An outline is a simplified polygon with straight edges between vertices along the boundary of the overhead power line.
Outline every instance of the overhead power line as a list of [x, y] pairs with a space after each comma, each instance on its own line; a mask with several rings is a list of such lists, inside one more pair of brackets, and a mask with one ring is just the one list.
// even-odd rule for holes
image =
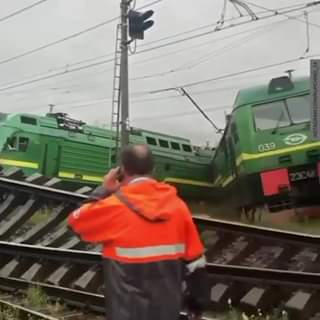
[[[7, 90], [45, 80], [59, 76], [62, 76], [74, 72], [71, 67], [103, 58], [113, 56], [115, 52], [111, 52], [107, 54], [81, 60], [72, 63], [66, 64], [63, 66], [52, 69], [40, 74], [34, 74], [19, 80], [13, 82], [7, 83], [0, 85], [0, 91]], [[267, 26], [259, 26], [249, 30], [245, 30], [226, 36], [222, 38], [203, 42], [196, 47], [198, 48], [202, 46], [211, 44], [212, 42], [216, 43], [222, 41], [234, 38], [240, 35], [254, 32], [262, 29], [262, 31], [279, 23], [285, 22], [288, 19], [287, 19], [274, 22]], [[179, 67], [168, 71], [135, 77], [130, 79], [133, 81], [151, 78], [158, 77], [184, 70], [190, 67], [183, 68]], [[180, 49], [156, 56], [152, 56], [148, 58], [137, 61], [132, 63], [134, 65], [142, 64], [143, 63], [152, 61], [185, 51], [187, 49], [185, 48]], [[87, 68], [95, 67], [97, 63], [93, 63], [88, 65], [83, 66], [80, 70], [89, 69]], [[114, 58], [102, 61], [103, 65], [105, 63], [114, 62]], [[109, 71], [113, 71], [113, 66], [112, 68], [105, 70], [105, 72]], [[219, 52], [227, 47], [224, 47], [218, 50]], [[216, 53], [217, 50], [215, 50], [209, 54]], [[189, 46], [190, 49], [194, 48], [194, 46]], [[75, 71], [79, 71], [77, 67]], [[247, 43], [244, 40], [243, 43]], [[231, 46], [233, 48], [234, 43]], [[199, 62], [195, 63], [199, 65]], [[230, 45], [226, 46], [230, 47]]]
[[[70, 69], [70, 66], [80, 64], [86, 61], [90, 61], [104, 56], [108, 56], [109, 54], [94, 58], [91, 58], [73, 63], [66, 67], [57, 68], [63, 71], [52, 73], [53, 70], [46, 74], [39, 75], [36, 79], [31, 78], [17, 82], [6, 84], [0, 86], [0, 91], [3, 91], [11, 89], [38, 82], [52, 78], [65, 75], [74, 72], [91, 68], [96, 66], [114, 61], [114, 58], [110, 59], [101, 61], [83, 66], [76, 68]], [[233, 34], [220, 40], [225, 40], [226, 38], [230, 38], [240, 34], [253, 31], [251, 30], [247, 30], [234, 34]], [[136, 62], [138, 64], [147, 61], [151, 61], [155, 58], [153, 57]], [[149, 77], [158, 76], [157, 75], [146, 76]], [[161, 0], [156, 1], [152, 3], [160, 2]], [[256, 28], [257, 29], [261, 28], [261, 26]], [[165, 75], [162, 72], [161, 75]], [[145, 78], [144, 76], [139, 78]], [[320, 5], [320, 0], [319, 3]], [[310, 2], [309, 5], [310, 7]], [[276, 23], [279, 21], [275, 22]]]
[[[0, 64], [12, 61], [36, 52], [72, 38], [93, 30], [107, 23], [117, 19], [117, 17], [101, 23], [97, 25], [91, 27], [56, 41], [32, 50], [26, 52], [17, 56], [2, 60], [0, 60]], [[58, 73], [53, 75], [49, 74], [43, 74], [38, 76], [42, 79], [30, 80], [26, 79], [21, 81], [21, 85], [14, 84], [14, 87], [19, 87], [23, 85], [36, 82], [43, 80], [69, 73], [74, 71], [69, 69], [69, 70], [62, 72], [56, 72]], [[48, 71], [51, 72], [61, 70], [65, 70], [71, 66], [73, 66], [77, 64], [81, 64], [87, 61], [93, 61], [100, 58], [107, 57], [115, 53], [110, 53], [97, 57], [91, 58], [73, 63], [68, 66], [65, 66], [55, 69]], [[219, 40], [226, 40], [227, 38], [231, 38], [237, 35], [244, 33], [250, 32], [253, 30], [247, 30], [225, 37]], [[164, 0], [157, 0], [143, 6], [140, 8], [144, 8], [160, 2]], [[296, 6], [284, 7], [280, 9], [274, 9], [279, 11], [288, 8], [294, 8], [296, 11], [298, 5], [294, 5]], [[139, 64], [147, 61], [151, 61], [155, 58], [153, 57], [135, 63]], [[93, 63], [80, 69], [81, 70], [89, 68], [97, 64]], [[7, 87], [7, 85], [10, 90], [12, 84], [6, 84], [0, 87], [4, 90], [3, 87]], [[185, 41], [190, 40], [190, 38], [180, 39], [178, 43]], [[174, 52], [172, 54], [180, 52], [185, 49], [181, 49]], [[212, 30], [206, 33], [210, 34], [216, 31]], [[302, 5], [301, 3], [299, 10], [301, 9]], [[154, 50], [155, 46], [150, 49]], [[309, 2], [307, 6], [311, 6]], [[199, 27], [195, 29], [199, 29], [203, 27]], [[162, 54], [159, 58], [163, 58]], [[212, 41], [203, 44], [211, 43]], [[169, 52], [166, 56], [171, 54]], [[261, 27], [257, 27], [258, 30]], [[145, 49], [149, 51], [149, 48]], [[108, 62], [112, 62], [110, 59]], [[105, 63], [104, 61], [100, 64]], [[167, 43], [163, 45], [168, 45]], [[144, 76], [140, 78], [145, 78]], [[304, 4], [305, 7], [307, 4]], [[161, 41], [162, 39], [157, 40]], [[142, 53], [142, 51], [139, 52]]]
[[[195, 82], [182, 84], [176, 87], [170, 87], [149, 91], [143, 91], [139, 92], [139, 95], [149, 94], [153, 94], [170, 91], [182, 87], [188, 88], [189, 87], [197, 86], [215, 81], [222, 80], [237, 76], [270, 68], [298, 61], [300, 61], [314, 57], [320, 56], [320, 52], [312, 55], [301, 57], [280, 62], [250, 69], [245, 70], [220, 76], [219, 77], [211, 78]], [[75, 72], [87, 69], [94, 67], [111, 62], [113, 62], [113, 59], [109, 59], [83, 66], [50, 74], [44, 75], [35, 79], [32, 79], [21, 82], [9, 84], [4, 86], [0, 87], [0, 92], [15, 88], [34, 83], [69, 74]]]
[[[81, 100], [65, 102], [56, 103], [56, 108], [66, 111], [71, 109], [75, 109], [89, 107], [99, 104], [105, 104], [105, 102], [111, 101], [112, 97], [102, 97], [104, 98], [99, 98], [87, 100]], [[192, 91], [192, 95], [196, 96], [206, 94], [212, 94], [223, 91], [236, 91], [244, 85], [240, 86], [230, 86], [218, 88], [212, 88], [204, 90], [196, 91]], [[164, 100], [181, 99], [184, 97], [180, 95], [171, 95], [167, 96], [154, 98], [142, 98], [144, 99], [136, 98], [131, 100], [131, 103], [135, 105], [146, 102], [154, 102]], [[48, 107], [43, 105], [37, 106], [34, 105], [17, 109], [15, 109], [19, 111], [24, 110], [31, 110], [47, 108]], [[140, 97], [150, 93], [151, 92], [144, 92], [140, 91], [131, 93], [131, 97]], [[263, 73], [264, 74], [255, 75], [249, 79], [252, 80], [259, 78], [265, 78], [267, 74]], [[205, 111], [216, 109], [217, 110], [222, 109], [222, 107], [214, 107], [212, 108], [206, 108]], [[247, 76], [239, 76], [237, 79], [247, 80]], [[225, 109], [232, 107], [230, 106], [225, 106]], [[187, 111], [186, 114], [190, 114]], [[146, 119], [150, 119], [147, 116]]]
[[0, 87], [0, 91], [4, 91], [6, 90], [15, 88], [34, 83], [56, 77], [61, 76], [82, 70], [87, 69], [111, 62], [115, 59], [108, 59], [110, 60], [105, 60], [98, 62], [92, 63], [84, 66], [78, 67], [72, 69], [60, 71], [52, 74], [52, 73], [38, 77], [39, 78], [27, 80], [22, 82], [14, 83]]
[[17, 55], [7, 58], [0, 60], [0, 65], [14, 61], [26, 56], [28, 56], [35, 53], [64, 42], [82, 35], [86, 33], [90, 32], [108, 24], [109, 23], [113, 22], [118, 20], [118, 16], [109, 20], [104, 21], [100, 23], [90, 27], [82, 30], [78, 32], [51, 42], [33, 49], [29, 50]]
[[222, 80], [233, 77], [258, 71], [264, 70], [270, 68], [287, 64], [315, 57], [320, 56], [320, 52], [316, 54], [310, 55], [309, 56], [301, 57], [275, 63], [262, 66], [248, 69], [233, 73], [231, 73], [224, 75], [195, 82], [187, 83], [182, 84], [175, 87], [169, 87], [156, 90], [149, 91], [149, 94], [153, 94], [170, 91], [174, 89], [177, 89], [181, 87], [187, 88], [190, 87], [198, 86], [204, 84], [210, 83], [215, 81]]
[[203, 116], [211, 125], [216, 131], [218, 133], [222, 133], [223, 131], [223, 130], [217, 127], [217, 126], [211, 118], [206, 114], [205, 110], [203, 110], [200, 106], [191, 96], [182, 86], [179, 91], [182, 95], [187, 97], [196, 108]]
[[43, 80], [46, 80], [48, 76], [54, 77], [74, 72], [74, 71], [78, 71], [78, 68], [71, 68], [83, 64], [87, 62], [95, 61], [95, 63], [91, 63], [83, 66], [82, 70], [89, 68], [95, 67], [97, 62], [98, 63], [104, 64], [114, 62], [114, 58], [106, 60], [106, 59], [101, 61], [97, 61], [96, 60], [109, 56], [114, 55], [114, 53], [111, 54], [107, 54], [85, 59], [70, 63], [68, 63], [63, 66], [55, 68], [50, 69], [45, 72], [30, 75], [19, 80], [3, 84], [0, 84], [0, 88], [8, 87], [9, 90], [12, 85], [18, 85], [18, 87], [31, 83], [42, 81], [42, 78], [46, 78]]
[[[199, 112], [197, 111], [189, 111], [187, 112], [183, 111], [185, 112], [180, 112], [168, 114], [158, 115], [151, 116], [145, 117], [141, 117], [133, 118], [132, 121], [146, 121], [146, 120], [150, 121], [155, 120], [155, 121], [165, 119], [177, 118], [199, 114]], [[206, 113], [207, 112], [213, 113], [218, 111], [231, 109], [233, 108], [229, 105], [230, 106], [225, 105], [225, 106], [212, 107], [203, 109]]]
[[[251, 5], [251, 6], [262, 9], [275, 14], [277, 14], [280, 12], [276, 9], [269, 8], [259, 5], [258, 5], [248, 1], [242, 1], [244, 2]], [[320, 5], [320, 1], [314, 1], [309, 3], [308, 2], [305, 6], [305, 9], [319, 5]], [[305, 24], [305, 21], [296, 17], [288, 15], [285, 13], [282, 14], [290, 19], [292, 19], [298, 21], [304, 24]], [[309, 22], [309, 25], [318, 28], [320, 28], [320, 25], [318, 24], [313, 23]]]
[[3, 22], [24, 12], [29, 10], [46, 2], [50, 0], [41, 0], [39, 1], [27, 6], [20, 9], [11, 13], [10, 14], [0, 18], [0, 22]]
[[[188, 34], [194, 33], [194, 32], [206, 29], [212, 29], [209, 31], [212, 31], [213, 26], [214, 28], [214, 23], [209, 23], [211, 24], [207, 24], [179, 32], [172, 35], [167, 36], [157, 39], [143, 43], [139, 45], [139, 48], [146, 47], [150, 46], [152, 44], [179, 37]], [[297, 4], [283, 7], [282, 7], [275, 9], [278, 11], [291, 9], [303, 6], [307, 3], [305, 2]], [[225, 23], [228, 22], [234, 22], [235, 20], [239, 20], [249, 16], [250, 15], [241, 15], [243, 16], [239, 18], [239, 17], [235, 18], [225, 19]], [[260, 11], [256, 13], [258, 15], [266, 12], [265, 8], [263, 11]]]
[[[287, 16], [287, 14], [306, 9], [319, 5], [320, 5], [320, 1], [313, 1], [315, 2], [310, 2], [300, 6], [300, 7], [285, 10], [275, 9], [269, 14], [261, 17], [257, 20], [242, 21], [236, 24], [231, 24], [220, 28], [207, 31], [186, 37], [155, 46], [141, 50], [137, 50], [136, 54], [144, 53], [174, 45], [187, 41], [210, 35], [210, 34], [223, 31], [232, 28], [263, 20], [282, 15]], [[320, 27], [319, 25], [313, 25]]]
[[[0, 85], [0, 91], [8, 90], [10, 89], [19, 87], [38, 82], [59, 76], [66, 75], [75, 71], [83, 70], [91, 68], [97, 66], [97, 64], [104, 64], [114, 62], [114, 58], [107, 59], [86, 65], [80, 68], [71, 68], [84, 63], [94, 61], [100, 59], [104, 57], [109, 57], [114, 55], [114, 51], [107, 54], [81, 60], [72, 63], [66, 64], [63, 66], [51, 69], [46, 72], [31, 75], [20, 80]], [[260, 26], [249, 30], [246, 30], [226, 36], [220, 39], [210, 40], [198, 45], [197, 48], [202, 46], [211, 44], [213, 42], [217, 43], [218, 42], [223, 41], [234, 38], [240, 35], [249, 33], [261, 29], [265, 29], [265, 26]], [[169, 56], [170, 55], [182, 52], [187, 49], [185, 48], [177, 50], [173, 51], [163, 54], [157, 56], [153, 56], [131, 63], [134, 65], [136, 65], [152, 61]], [[137, 80], [149, 78], [152, 78], [156, 76], [162, 76], [175, 71], [175, 70], [164, 72], [132, 78], [131, 80]], [[286, 20], [280, 20], [282, 21], [273, 22], [270, 26], [281, 22]], [[113, 67], [111, 68], [104, 71], [113, 71]]]
[[203, 63], [216, 58], [227, 53], [231, 50], [236, 48], [237, 49], [243, 45], [247, 45], [249, 41], [256, 39], [262, 32], [267, 32], [271, 30], [274, 26], [282, 23], [288, 21], [287, 17], [284, 20], [277, 21], [272, 23], [267, 26], [263, 25], [250, 30], [245, 30], [241, 32], [230, 35], [224, 38], [223, 40], [236, 37], [236, 36], [249, 33], [249, 34], [234, 41], [230, 44], [228, 44], [222, 47], [206, 53], [206, 54], [200, 57], [194, 58], [186, 62], [181, 65], [169, 70], [135, 77], [130, 80], [142, 80], [161, 77], [167, 75], [171, 75], [180, 72], [184, 71], [189, 70]]
[[[93, 31], [106, 25], [113, 22], [117, 21], [119, 18], [119, 16], [112, 18], [104, 21], [82, 30], [59, 39], [48, 43], [33, 49], [29, 50], [17, 55], [7, 58], [0, 60], [0, 65], [17, 60], [23, 57], [28, 56], [35, 53], [56, 45], [64, 42], [78, 37], [89, 32]], [[149, 3], [141, 7], [141, 8], [145, 8], [152, 5], [160, 2], [164, 0], [158, 0]], [[45, 1], [49, 1], [47, 0], [42, 0]]]

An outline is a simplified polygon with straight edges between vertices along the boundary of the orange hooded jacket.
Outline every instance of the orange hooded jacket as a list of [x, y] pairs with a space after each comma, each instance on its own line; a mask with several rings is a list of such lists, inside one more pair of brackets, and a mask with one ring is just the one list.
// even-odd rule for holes
[[203, 256], [204, 250], [189, 210], [185, 204], [177, 195], [175, 187], [149, 179], [144, 181], [123, 186], [120, 190], [122, 194], [139, 212], [138, 214], [132, 210], [114, 194], [106, 198], [93, 203], [86, 204], [69, 215], [68, 222], [72, 228], [84, 241], [103, 244], [103, 256], [123, 263], [145, 263], [164, 260], [181, 259], [189, 262]]

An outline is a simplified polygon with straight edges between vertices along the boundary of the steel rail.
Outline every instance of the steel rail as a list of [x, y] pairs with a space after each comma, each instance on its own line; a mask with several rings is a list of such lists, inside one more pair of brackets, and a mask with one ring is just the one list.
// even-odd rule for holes
[[[22, 279], [12, 278], [4, 278], [0, 276], [0, 288], [7, 290], [13, 289], [26, 290], [31, 286], [40, 288], [48, 295], [55, 298], [63, 301], [70, 305], [77, 307], [84, 307], [92, 311], [100, 313], [105, 313], [105, 299], [104, 295], [100, 294], [95, 294], [78, 290], [71, 289], [63, 287], [55, 286], [40, 282], [33, 282]], [[185, 311], [180, 312], [180, 320], [186, 320], [190, 319]], [[201, 318], [201, 320], [215, 320], [206, 316]], [[39, 318], [39, 320], [44, 319], [53, 320], [57, 319], [49, 317], [47, 318]]]
[[104, 295], [92, 293], [64, 287], [52, 285], [46, 283], [30, 281], [24, 279], [9, 277], [4, 277], [0, 276], [0, 286], [4, 291], [17, 290], [26, 290], [31, 287], [35, 287], [40, 288], [50, 297], [54, 297], [65, 302], [70, 305], [77, 306], [83, 306], [93, 311], [101, 313], [105, 311], [105, 300]]
[[[226, 277], [241, 280], [247, 282], [256, 282], [281, 285], [287, 285], [311, 288], [320, 289], [320, 273], [301, 272], [284, 270], [256, 268], [243, 266], [226, 265], [207, 263], [206, 268], [209, 278], [210, 276], [219, 277]], [[102, 258], [100, 254], [95, 252], [90, 252], [75, 250], [70, 250], [55, 248], [37, 246], [21, 244], [5, 242], [0, 242], [0, 253], [21, 258], [26, 258], [39, 260], [57, 261], [65, 263], [70, 263], [86, 265], [90, 267], [102, 263]]]
[[19, 258], [28, 258], [40, 260], [45, 260], [56, 261], [64, 263], [70, 263], [86, 265], [90, 266], [96, 264], [101, 264], [102, 260], [101, 254], [96, 252], [90, 251], [69, 250], [58, 248], [24, 244], [9, 242], [0, 241], [0, 253], [6, 255], [13, 256]]
[[16, 192], [22, 192], [42, 197], [58, 200], [65, 201], [79, 205], [84, 200], [88, 199], [88, 196], [73, 192], [53, 188], [40, 185], [37, 185], [23, 181], [19, 181], [6, 178], [0, 176], [0, 188], [4, 188]]
[[265, 239], [281, 240], [292, 243], [299, 244], [307, 244], [313, 246], [318, 246], [320, 243], [320, 236], [316, 235], [289, 231], [272, 228], [258, 226], [254, 226], [245, 224], [239, 222], [223, 221], [225, 220], [215, 219], [194, 215], [194, 221], [199, 224], [203, 224], [216, 230], [222, 230], [228, 232], [232, 232], [241, 234], [246, 236], [250, 236], [250, 235]]
[[272, 285], [289, 286], [299, 287], [300, 288], [315, 289], [320, 290], [320, 273], [300, 272], [283, 270], [271, 269], [255, 268], [242, 266], [228, 265], [221, 265], [208, 263], [205, 267], [209, 277], [211, 276], [227, 278], [230, 280], [237, 280], [246, 282]]
[[22, 306], [5, 300], [0, 299], [0, 306], [1, 310], [7, 309], [13, 311], [18, 311], [19, 317], [23, 316], [23, 318], [28, 319], [31, 317], [35, 320], [58, 320], [60, 319], [52, 316], [50, 316], [45, 314], [28, 308]]
[[[292, 243], [307, 244], [312, 246], [316, 246], [320, 244], [320, 236], [308, 234], [286, 231], [272, 228], [268, 228], [256, 226], [251, 226], [241, 223], [231, 222], [195, 215], [193, 220], [199, 225], [204, 225], [208, 227], [212, 227], [213, 229], [242, 234], [247, 236], [250, 235], [266, 239], [280, 240]], [[4, 177], [0, 177], [0, 188], [8, 189], [16, 193], [17, 191], [51, 199], [59, 200], [64, 202], [71, 203], [76, 206], [80, 205], [83, 201], [88, 199], [89, 196], [77, 193], [34, 184], [21, 181], [12, 180]]]

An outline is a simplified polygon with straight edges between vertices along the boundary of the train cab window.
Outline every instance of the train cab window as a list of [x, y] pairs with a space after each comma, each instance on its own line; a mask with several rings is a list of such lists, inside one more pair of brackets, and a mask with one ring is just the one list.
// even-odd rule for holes
[[20, 137], [19, 140], [19, 151], [25, 152], [25, 150], [26, 152], [29, 144], [29, 139], [24, 137]]
[[260, 130], [273, 129], [288, 126], [290, 125], [290, 120], [287, 111], [286, 112], [284, 101], [275, 101], [275, 102], [254, 106], [253, 110], [255, 121], [256, 130]]
[[309, 122], [311, 118], [310, 99], [310, 95], [305, 95], [303, 96], [293, 97], [286, 100], [286, 101], [291, 118], [293, 123], [296, 124], [307, 122]]
[[159, 145], [164, 148], [169, 148], [169, 144], [168, 141], [160, 139], [159, 140]]
[[173, 142], [171, 142], [171, 148], [174, 150], [180, 150], [180, 146], [179, 143]]
[[17, 151], [18, 149], [18, 142], [17, 137], [10, 137], [12, 138], [7, 138], [7, 140], [6, 149], [10, 151]]
[[7, 143], [6, 148], [8, 151], [19, 151], [24, 152], [27, 150], [29, 143], [29, 138], [23, 137], [12, 137], [7, 139]]
[[182, 147], [185, 152], [192, 152], [192, 149], [190, 145], [182, 144]]
[[25, 116], [21, 116], [20, 120], [21, 122], [22, 123], [32, 125], [37, 125], [37, 120], [34, 118]]
[[287, 99], [259, 105], [253, 107], [256, 129], [257, 130], [261, 130], [272, 129], [276, 130], [279, 128], [290, 126], [297, 124], [309, 122], [311, 117], [310, 110], [310, 95], [304, 95], [302, 96], [292, 97]]
[[149, 145], [157, 145], [157, 143], [156, 139], [155, 139], [151, 137], [146, 137], [146, 140]]

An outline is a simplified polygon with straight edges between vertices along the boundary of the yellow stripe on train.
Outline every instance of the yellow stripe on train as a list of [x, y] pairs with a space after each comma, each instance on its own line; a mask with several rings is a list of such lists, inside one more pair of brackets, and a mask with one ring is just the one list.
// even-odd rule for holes
[[19, 167], [28, 168], [37, 169], [39, 168], [39, 164], [35, 162], [23, 161], [17, 160], [13, 160], [0, 158], [0, 165], [5, 165]]
[[237, 159], [237, 165], [238, 165], [243, 161], [253, 160], [258, 159], [269, 157], [277, 155], [280, 155], [288, 153], [297, 152], [299, 151], [311, 149], [316, 147], [320, 148], [320, 142], [312, 142], [314, 143], [310, 143], [297, 146], [284, 148], [272, 151], [270, 151], [259, 153], [242, 153]]
[[103, 181], [103, 177], [99, 176], [84, 175], [75, 173], [68, 172], [62, 171], [61, 170], [58, 174], [59, 177], [62, 178], [73, 179], [90, 181], [97, 182], [101, 182]]
[[174, 178], [168, 177], [164, 179], [165, 182], [183, 184], [187, 185], [191, 185], [203, 187], [213, 187], [213, 185], [214, 184], [200, 181], [186, 179], [176, 178]]

